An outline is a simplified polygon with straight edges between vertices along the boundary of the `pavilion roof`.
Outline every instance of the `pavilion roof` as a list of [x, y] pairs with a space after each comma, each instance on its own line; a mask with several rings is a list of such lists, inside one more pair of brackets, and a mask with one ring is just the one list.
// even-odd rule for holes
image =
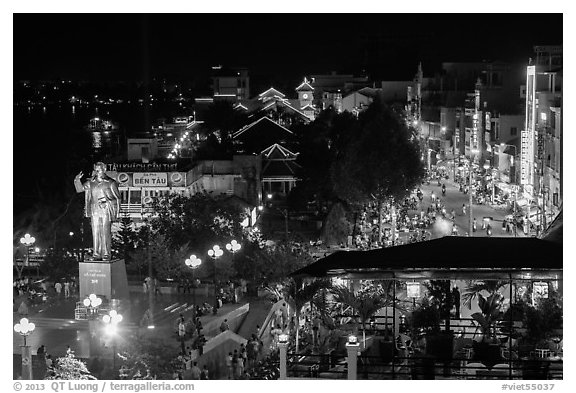
[[440, 239], [367, 251], [339, 251], [334, 253], [292, 273], [292, 277], [311, 277], [342, 276], [350, 278], [381, 279], [387, 278], [482, 279], [561, 279], [563, 265], [562, 244], [535, 238], [481, 237], [463, 237], [447, 236]]

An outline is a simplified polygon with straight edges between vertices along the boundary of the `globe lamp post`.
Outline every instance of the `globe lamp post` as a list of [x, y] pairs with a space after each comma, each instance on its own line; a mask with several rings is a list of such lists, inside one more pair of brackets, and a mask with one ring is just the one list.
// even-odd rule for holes
[[215, 298], [214, 303], [213, 314], [217, 314], [218, 305], [217, 290], [217, 286], [216, 265], [216, 260], [222, 256], [223, 254], [223, 250], [218, 245], [214, 245], [212, 249], [208, 250], [208, 254], [214, 261], [214, 292]]
[[[191, 255], [190, 258], [186, 259], [185, 262], [186, 266], [187, 266], [191, 269], [192, 273], [192, 282], [194, 286], [194, 272], [202, 263], [201, 259], [197, 258], [195, 255]], [[193, 303], [195, 307], [196, 305], [196, 288], [193, 287]]]
[[14, 330], [18, 333], [23, 337], [22, 354], [22, 379], [27, 380], [32, 380], [32, 362], [30, 345], [28, 345], [26, 339], [35, 329], [35, 324], [31, 322], [26, 318], [22, 318], [19, 323], [14, 326]]

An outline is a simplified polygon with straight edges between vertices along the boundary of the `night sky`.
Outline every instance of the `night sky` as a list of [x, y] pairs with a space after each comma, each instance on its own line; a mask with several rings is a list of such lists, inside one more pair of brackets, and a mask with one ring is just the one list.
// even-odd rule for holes
[[531, 55], [533, 45], [562, 44], [562, 14], [156, 14], [147, 16], [126, 14], [20, 14], [14, 16], [14, 79], [49, 79], [56, 78], [104, 81], [109, 80], [140, 80], [149, 68], [150, 76], [192, 80], [207, 77], [211, 65], [248, 66], [252, 78], [300, 78], [304, 75], [334, 71], [360, 73], [363, 69], [376, 79], [403, 80], [412, 79], [418, 61], [423, 61], [425, 74], [432, 74], [443, 61], [501, 60], [525, 62]]

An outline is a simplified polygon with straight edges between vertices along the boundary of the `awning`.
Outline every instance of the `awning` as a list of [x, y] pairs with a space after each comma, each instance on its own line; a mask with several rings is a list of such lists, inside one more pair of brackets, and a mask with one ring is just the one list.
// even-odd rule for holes
[[451, 236], [428, 241], [367, 251], [342, 251], [334, 253], [289, 275], [295, 277], [306, 277], [345, 276], [353, 278], [412, 277], [476, 277], [488, 277], [535, 278], [561, 279], [563, 266], [562, 245], [535, 238], [464, 237]]

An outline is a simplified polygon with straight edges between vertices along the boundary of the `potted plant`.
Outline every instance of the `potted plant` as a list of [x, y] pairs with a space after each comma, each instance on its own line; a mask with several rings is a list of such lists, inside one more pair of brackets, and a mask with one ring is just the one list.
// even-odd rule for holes
[[498, 321], [502, 319], [503, 313], [501, 309], [504, 298], [500, 293], [493, 293], [486, 298], [482, 295], [478, 293], [478, 305], [481, 311], [472, 314], [471, 316], [476, 322], [482, 333], [480, 342], [475, 341], [473, 344], [474, 352], [474, 358], [489, 367], [497, 363], [501, 360], [500, 349], [500, 343], [496, 336], [496, 325]]

